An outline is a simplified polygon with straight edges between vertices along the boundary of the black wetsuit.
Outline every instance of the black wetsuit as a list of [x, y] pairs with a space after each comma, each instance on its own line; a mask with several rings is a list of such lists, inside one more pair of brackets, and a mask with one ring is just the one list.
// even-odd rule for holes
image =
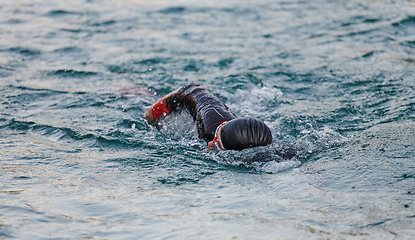
[[213, 95], [206, 89], [194, 83], [191, 83], [181, 88], [176, 92], [170, 95], [165, 98], [166, 107], [173, 112], [187, 109], [192, 116], [197, 125], [199, 137], [207, 142], [212, 141], [214, 137], [215, 131], [218, 125], [225, 121], [228, 121], [236, 118], [236, 117], [220, 99]]

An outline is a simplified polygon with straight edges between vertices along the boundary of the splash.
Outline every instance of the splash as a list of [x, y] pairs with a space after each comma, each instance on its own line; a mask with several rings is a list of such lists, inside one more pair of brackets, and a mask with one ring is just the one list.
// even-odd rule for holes
[[303, 136], [299, 138], [295, 144], [298, 150], [298, 157], [305, 159], [311, 155], [311, 154], [319, 152], [343, 145], [350, 141], [350, 140], [327, 126], [325, 126], [321, 129], [314, 129], [302, 130], [301, 133]]
[[259, 171], [269, 173], [276, 173], [284, 171], [298, 167], [301, 163], [300, 161], [293, 159], [295, 160], [288, 160], [280, 162], [276, 161], [271, 161], [264, 163], [253, 163], [252, 166], [256, 171]]
[[167, 138], [175, 140], [184, 140], [189, 142], [194, 141], [197, 137], [197, 130], [196, 125], [193, 120], [191, 116], [187, 111], [183, 110], [183, 111], [177, 113], [173, 113], [166, 116], [159, 121], [158, 126], [162, 135]]
[[277, 106], [279, 99], [283, 94], [281, 90], [273, 87], [264, 86], [262, 87], [254, 86], [248, 90], [238, 89], [234, 94], [230, 94], [224, 95], [230, 99], [229, 107], [233, 110], [235, 109], [241, 117], [244, 116], [266, 116], [269, 109]]
[[256, 171], [261, 172], [272, 173], [276, 173], [294, 168], [300, 165], [301, 163], [298, 159], [294, 157], [290, 159], [284, 158], [277, 149], [273, 146], [267, 146], [265, 147], [260, 147], [245, 149], [241, 151], [237, 151], [231, 150], [221, 152], [215, 151], [210, 154], [210, 158], [216, 162], [220, 164], [238, 167], [244, 167]]

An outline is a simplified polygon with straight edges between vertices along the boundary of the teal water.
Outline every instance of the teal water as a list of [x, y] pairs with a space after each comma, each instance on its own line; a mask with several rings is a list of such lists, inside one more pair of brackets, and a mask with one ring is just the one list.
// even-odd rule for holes
[[[412, 1], [216, 1], [111, 1], [87, 0], [65, 1], [0, 1], [0, 238], [6, 239], [411, 239], [415, 234], [415, 5]], [[271, 127], [275, 141], [272, 146], [241, 151], [213, 152], [197, 137], [195, 125], [187, 113], [172, 115], [165, 119], [160, 130], [147, 125], [144, 119], [145, 110], [160, 97], [189, 82], [198, 82], [222, 99], [236, 115], [259, 117]], [[298, 154], [292, 159], [282, 158], [280, 152], [292, 148]]]

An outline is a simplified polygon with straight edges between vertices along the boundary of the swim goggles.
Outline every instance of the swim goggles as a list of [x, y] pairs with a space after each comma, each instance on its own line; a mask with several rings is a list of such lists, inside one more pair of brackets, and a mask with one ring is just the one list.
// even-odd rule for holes
[[221, 147], [219, 142], [217, 142], [217, 134], [220, 128], [226, 124], [227, 123], [229, 122], [227, 121], [222, 122], [217, 128], [216, 128], [214, 137], [213, 142], [214, 143], [217, 150], [221, 151], [225, 151], [226, 150]]

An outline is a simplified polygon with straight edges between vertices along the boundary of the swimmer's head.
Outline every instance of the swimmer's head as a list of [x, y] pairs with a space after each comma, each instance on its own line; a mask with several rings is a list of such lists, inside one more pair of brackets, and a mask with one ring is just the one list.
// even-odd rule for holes
[[223, 147], [227, 150], [240, 150], [253, 147], [260, 146], [266, 146], [272, 142], [272, 135], [270, 129], [262, 121], [252, 118], [238, 118], [230, 121], [221, 127], [220, 132], [221, 140]]

